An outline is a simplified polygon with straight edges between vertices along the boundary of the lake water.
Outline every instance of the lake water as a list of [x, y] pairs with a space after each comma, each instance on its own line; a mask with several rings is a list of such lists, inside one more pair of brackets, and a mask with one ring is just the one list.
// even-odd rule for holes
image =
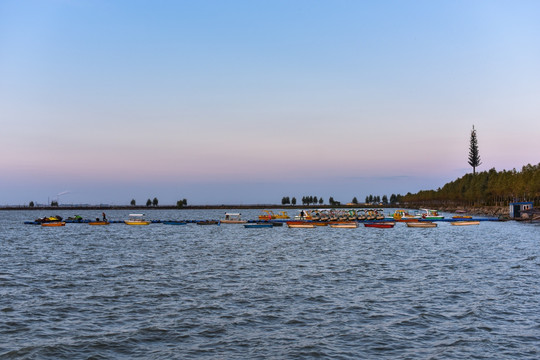
[[[242, 225], [200, 226], [193, 224], [174, 226], [155, 224], [145, 226], [68, 224], [64, 227], [50, 228], [22, 224], [26, 220], [55, 214], [36, 211], [0, 211], [0, 359], [284, 359], [336, 358], [340, 359], [540, 359], [540, 225], [512, 222], [483, 222], [478, 226], [456, 227], [444, 222], [434, 229], [412, 229], [399, 222], [393, 229], [337, 229], [326, 227], [311, 229], [291, 229], [284, 227], [265, 229], [245, 229]], [[146, 211], [150, 219], [220, 219], [224, 211], [154, 211]], [[111, 220], [126, 219], [129, 211], [107, 211]], [[244, 218], [255, 220], [260, 210], [241, 210]], [[97, 218], [101, 211], [80, 211], [83, 218]], [[76, 213], [57, 211], [65, 218]]]

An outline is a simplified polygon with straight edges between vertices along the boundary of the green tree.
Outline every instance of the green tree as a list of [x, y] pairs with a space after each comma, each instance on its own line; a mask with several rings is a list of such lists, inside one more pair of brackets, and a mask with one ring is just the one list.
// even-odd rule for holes
[[353, 197], [352, 202], [354, 204], [358, 204], [358, 201], [356, 197]]
[[33, 201], [30, 201], [29, 206], [30, 207], [32, 207], [32, 209], [35, 205]]
[[176, 204], [177, 209], [178, 208], [182, 208], [184, 205], [183, 201], [182, 200], [178, 200]]
[[151, 199], [148, 199], [146, 203], [146, 206], [149, 207], [153, 204], [152, 203]]
[[134, 199], [132, 199], [130, 203], [132, 207], [133, 206], [136, 206], [136, 200]]
[[388, 203], [388, 199], [387, 195], [383, 195], [382, 199], [382, 203], [385, 205], [389, 204]]
[[323, 197], [320, 197], [319, 200], [319, 204], [321, 205], [325, 204], [324, 203]]
[[57, 207], [59, 206], [58, 201], [51, 201], [50, 206], [53, 207]]
[[468, 163], [473, 169], [473, 174], [477, 174], [476, 173], [475, 169], [482, 164], [479, 153], [478, 146], [476, 131], [473, 124], [473, 126], [470, 138], [470, 145], [469, 150]]
[[187, 206], [188, 202], [187, 203], [187, 199], [184, 198], [182, 201], [184, 206]]
[[158, 206], [158, 199], [155, 197], [152, 202], [153, 206], [156, 207]]
[[291, 201], [292, 205], [296, 205], [297, 200], [296, 199], [294, 196]]

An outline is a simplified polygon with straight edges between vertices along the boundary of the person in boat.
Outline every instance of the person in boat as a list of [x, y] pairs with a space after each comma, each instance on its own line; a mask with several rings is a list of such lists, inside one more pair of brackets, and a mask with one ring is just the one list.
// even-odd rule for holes
[[102, 215], [103, 221], [107, 221], [106, 215], [103, 211]]
[[300, 218], [304, 219], [303, 218], [305, 217], [305, 214], [303, 210], [301, 210], [300, 214]]

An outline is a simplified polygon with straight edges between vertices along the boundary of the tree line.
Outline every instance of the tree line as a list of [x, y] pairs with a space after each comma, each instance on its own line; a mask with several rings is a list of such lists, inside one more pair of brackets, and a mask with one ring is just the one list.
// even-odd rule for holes
[[517, 171], [515, 168], [509, 171], [503, 170], [498, 172], [494, 167], [488, 171], [478, 172], [466, 175], [444, 185], [443, 187], [436, 190], [430, 190], [420, 191], [415, 194], [408, 193], [403, 198], [404, 203], [427, 203], [464, 206], [507, 206], [510, 202], [523, 201], [531, 201], [540, 206], [540, 163], [537, 165], [526, 165], [522, 167], [521, 171]]
[[[387, 195], [379, 196], [370, 195], [366, 196], [365, 200], [365, 204], [375, 204], [392, 205], [399, 204], [403, 197], [399, 194], [392, 194], [388, 200]], [[311, 196], [302, 196], [302, 205], [324, 205], [325, 203], [323, 197]], [[296, 205], [297, 201], [295, 197], [283, 196], [281, 203], [283, 205]], [[333, 206], [337, 206], [341, 205], [341, 202], [336, 200], [332, 197], [329, 197], [327, 204]], [[357, 197], [353, 197], [351, 204], [359, 204]]]

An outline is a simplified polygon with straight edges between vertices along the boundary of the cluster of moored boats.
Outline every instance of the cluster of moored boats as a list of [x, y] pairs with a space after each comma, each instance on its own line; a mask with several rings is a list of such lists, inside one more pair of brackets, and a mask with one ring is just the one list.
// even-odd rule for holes
[[[314, 209], [310, 210], [302, 210], [292, 220], [285, 210], [278, 213], [264, 209], [263, 214], [259, 215], [257, 221], [250, 221], [242, 219], [240, 213], [225, 213], [225, 217], [220, 220], [180, 221], [153, 221], [145, 219], [145, 214], [130, 214], [128, 219], [119, 222], [128, 225], [148, 225], [154, 222], [170, 225], [186, 225], [191, 222], [200, 225], [242, 224], [247, 228], [267, 228], [286, 225], [290, 228], [313, 228], [319, 226], [328, 226], [334, 228], [356, 228], [362, 223], [364, 227], [383, 228], [393, 228], [397, 222], [404, 222], [408, 227], [421, 228], [427, 228], [438, 227], [434, 221], [445, 219], [437, 210], [425, 209], [412, 214], [406, 210], [397, 210], [392, 214], [385, 216], [382, 210], [378, 209], [345, 210], [325, 209]], [[66, 222], [60, 215], [36, 219], [34, 222], [25, 222], [29, 224], [37, 224], [48, 227], [65, 226]], [[460, 215], [453, 217], [451, 224], [456, 226], [479, 225], [480, 221], [474, 220], [469, 216]], [[107, 225], [111, 223], [104, 215], [101, 221], [98, 217], [94, 220], [86, 221], [77, 215], [66, 220], [69, 222], [82, 222], [91, 225]]]

